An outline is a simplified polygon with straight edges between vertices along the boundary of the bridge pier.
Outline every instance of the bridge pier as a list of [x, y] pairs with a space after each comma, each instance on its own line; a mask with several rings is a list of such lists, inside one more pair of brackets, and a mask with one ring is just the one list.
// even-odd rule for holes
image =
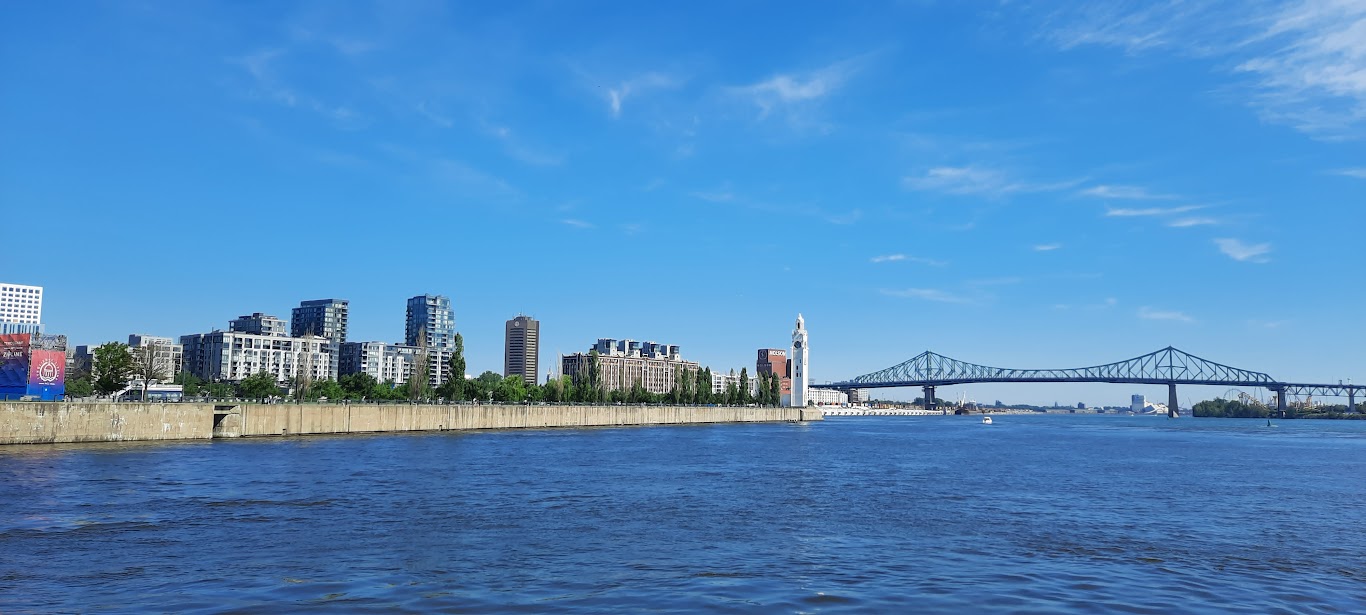
[[935, 387], [927, 385], [922, 387], [925, 410], [932, 411], [936, 409], [935, 396]]
[[1348, 401], [1348, 413], [1357, 412], [1355, 401], [1355, 390], [1351, 388], [1347, 389]]
[[1285, 389], [1274, 390], [1277, 397], [1277, 411], [1280, 418], [1285, 418], [1287, 410], [1286, 393]]
[[1169, 390], [1168, 411], [1169, 418], [1177, 418], [1180, 416], [1179, 411], [1178, 400], [1175, 383], [1169, 383], [1168, 386]]

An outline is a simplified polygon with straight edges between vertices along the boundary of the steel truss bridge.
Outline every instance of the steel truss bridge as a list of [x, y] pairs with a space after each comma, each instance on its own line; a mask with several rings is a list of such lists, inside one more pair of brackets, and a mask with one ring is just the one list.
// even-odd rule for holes
[[965, 362], [928, 351], [898, 365], [844, 381], [809, 385], [813, 387], [847, 391], [855, 389], [904, 387], [922, 387], [927, 410], [934, 408], [935, 387], [971, 383], [1013, 383], [1036, 382], [1071, 383], [1107, 383], [1167, 385], [1169, 390], [1168, 416], [1177, 416], [1176, 385], [1201, 385], [1266, 388], [1276, 393], [1278, 411], [1285, 413], [1287, 395], [1347, 396], [1350, 410], [1354, 408], [1356, 395], [1366, 393], [1366, 385], [1292, 383], [1279, 381], [1265, 373], [1238, 368], [1213, 362], [1169, 346], [1160, 350], [1127, 360], [1089, 367], [1057, 369], [1017, 369], [993, 367]]

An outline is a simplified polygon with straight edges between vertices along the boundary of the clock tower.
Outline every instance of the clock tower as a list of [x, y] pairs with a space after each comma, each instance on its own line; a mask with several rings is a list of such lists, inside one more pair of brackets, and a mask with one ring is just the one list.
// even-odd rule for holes
[[807, 405], [807, 398], [809, 379], [808, 331], [805, 327], [803, 316], [799, 312], [792, 338], [792, 347], [790, 355], [792, 363], [790, 406], [797, 407], [803, 407]]

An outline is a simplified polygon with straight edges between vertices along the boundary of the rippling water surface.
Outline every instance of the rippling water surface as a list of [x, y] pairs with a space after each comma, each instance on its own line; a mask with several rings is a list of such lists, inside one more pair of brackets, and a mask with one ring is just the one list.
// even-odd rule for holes
[[1272, 428], [1253, 420], [1082, 416], [1000, 416], [992, 427], [967, 417], [841, 417], [810, 423], [253, 439], [235, 441], [0, 447], [0, 612], [201, 611], [696, 612], [1366, 612], [1366, 422], [1284, 421]]

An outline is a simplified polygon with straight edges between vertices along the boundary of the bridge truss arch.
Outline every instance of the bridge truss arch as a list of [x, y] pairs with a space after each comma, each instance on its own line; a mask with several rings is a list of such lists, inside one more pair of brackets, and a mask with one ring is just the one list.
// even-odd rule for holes
[[1277, 389], [1280, 383], [1265, 373], [1233, 367], [1205, 359], [1169, 346], [1157, 351], [1122, 361], [1087, 367], [1047, 369], [1022, 369], [994, 367], [962, 361], [927, 351], [903, 363], [845, 381], [819, 384], [814, 386], [840, 389], [921, 386], [937, 386], [970, 383], [1013, 382], [1086, 382], [1160, 384], [1184, 384], [1264, 387]]

